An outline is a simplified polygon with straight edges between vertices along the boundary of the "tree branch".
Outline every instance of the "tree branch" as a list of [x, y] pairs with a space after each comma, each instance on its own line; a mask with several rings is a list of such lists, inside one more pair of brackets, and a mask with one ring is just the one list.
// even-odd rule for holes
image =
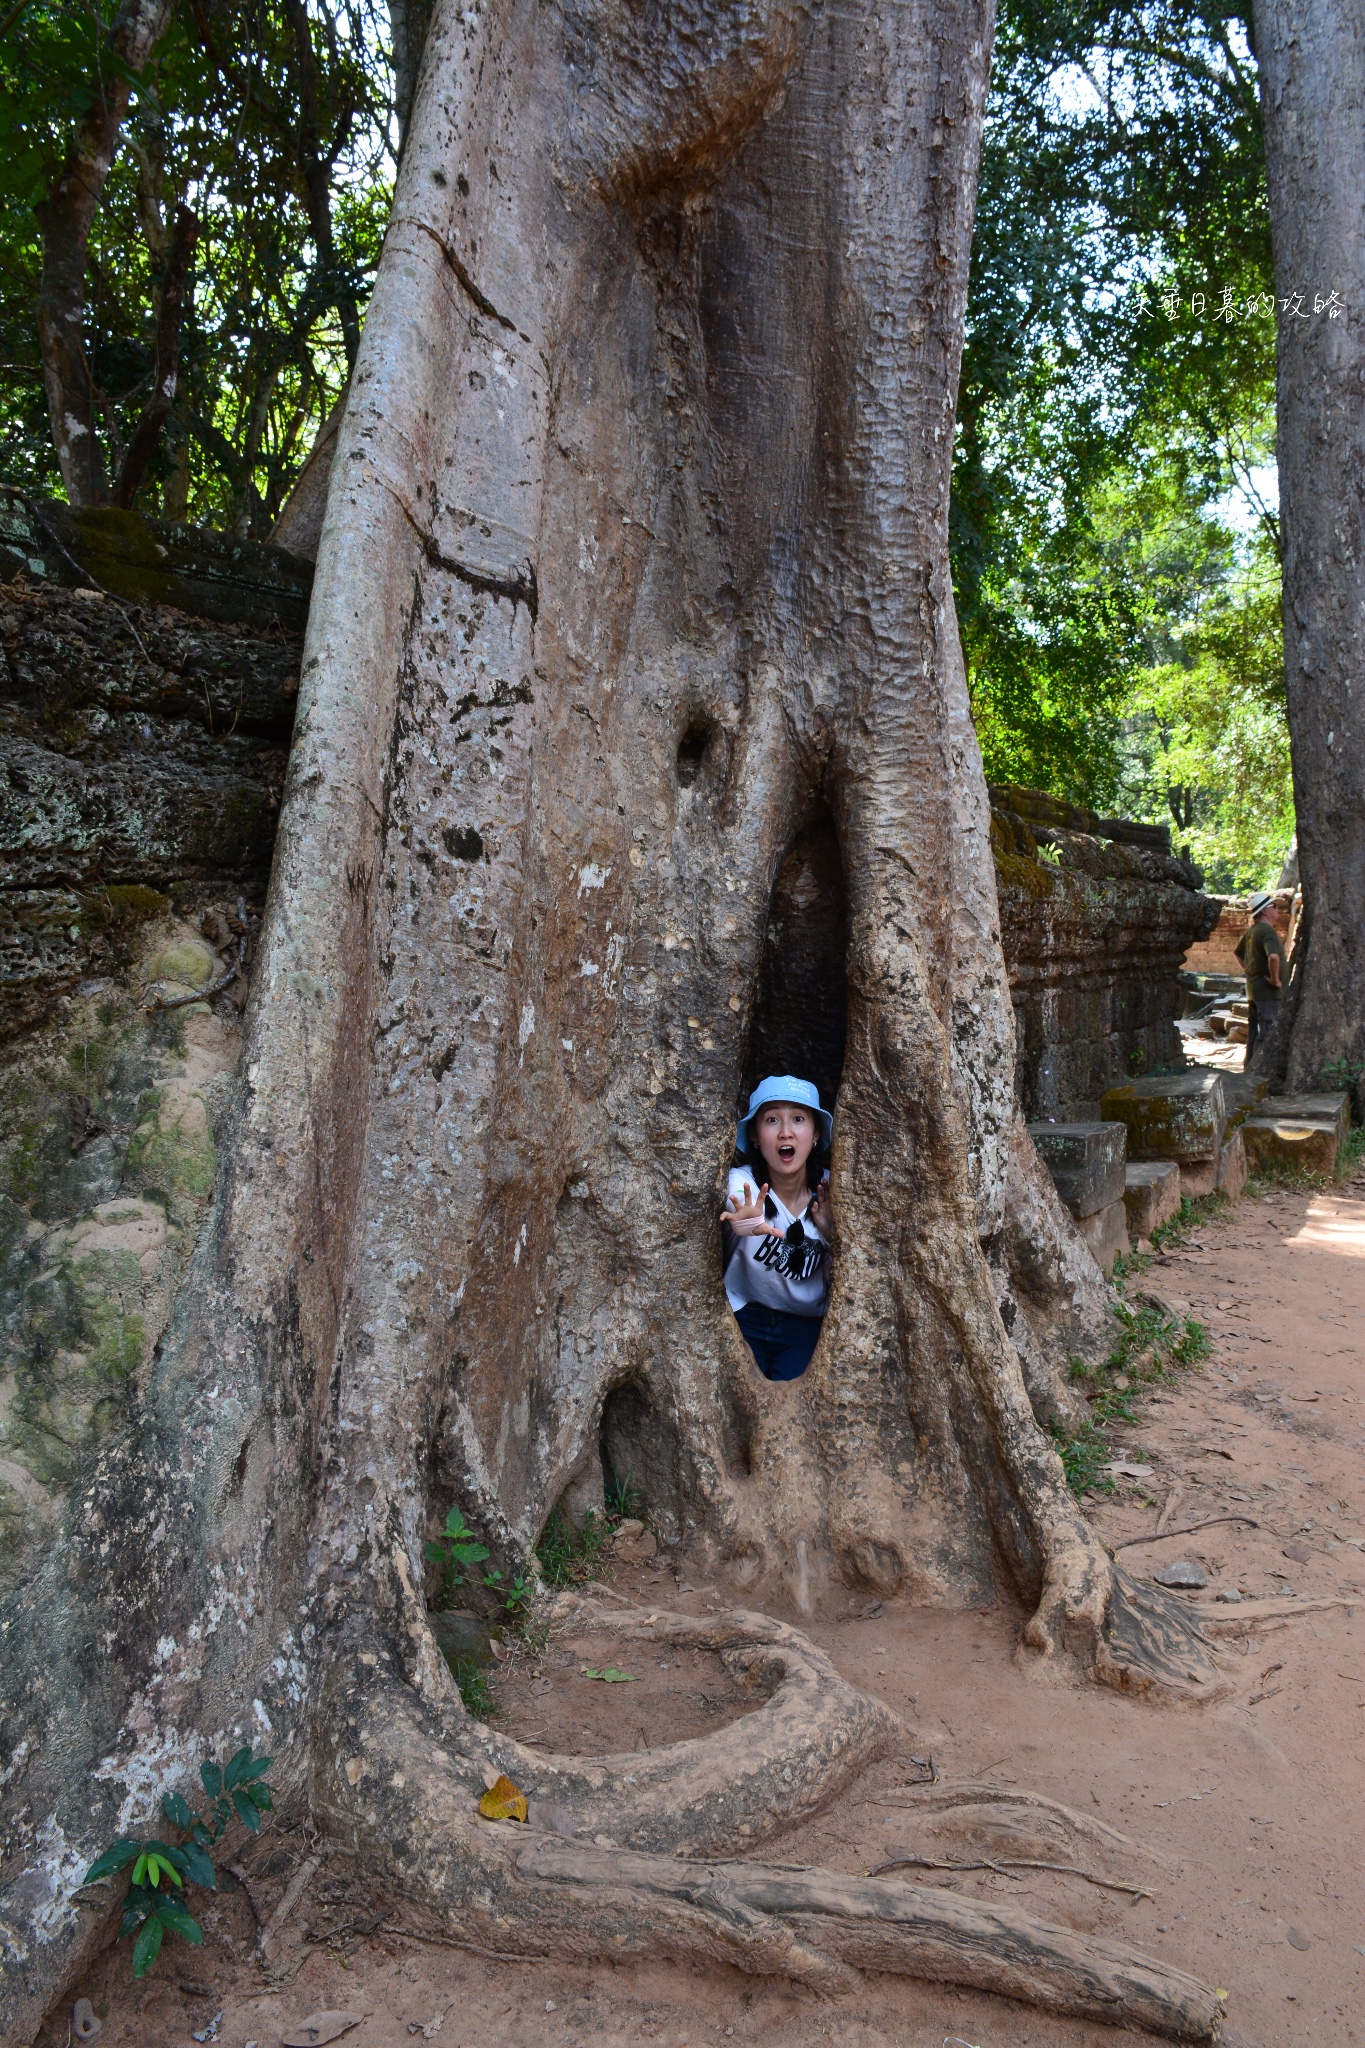
[[178, 205], [161, 286], [161, 299], [156, 336], [154, 388], [143, 409], [121, 465], [113, 496], [115, 505], [130, 509], [175, 400], [189, 266], [200, 228], [198, 218], [187, 206]]

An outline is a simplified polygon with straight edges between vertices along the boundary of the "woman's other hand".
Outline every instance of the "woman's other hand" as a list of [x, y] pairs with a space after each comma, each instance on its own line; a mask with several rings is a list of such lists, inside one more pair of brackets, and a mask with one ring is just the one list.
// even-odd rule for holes
[[828, 1237], [832, 1226], [832, 1212], [828, 1179], [823, 1179], [813, 1195], [809, 1205], [808, 1214], [813, 1225], [823, 1236]]
[[766, 1234], [781, 1238], [784, 1234], [781, 1229], [767, 1220], [765, 1213], [765, 1200], [769, 1191], [767, 1183], [756, 1194], [751, 1184], [745, 1183], [743, 1195], [731, 1197], [721, 1215], [721, 1221], [729, 1226], [739, 1237]]

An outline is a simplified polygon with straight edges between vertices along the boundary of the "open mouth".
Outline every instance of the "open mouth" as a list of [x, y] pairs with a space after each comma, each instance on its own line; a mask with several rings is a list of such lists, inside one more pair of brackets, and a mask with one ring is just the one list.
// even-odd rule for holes
[[785, 1164], [791, 1164], [795, 1156], [795, 1146], [791, 1144], [779, 1144], [777, 1148], [778, 1156]]

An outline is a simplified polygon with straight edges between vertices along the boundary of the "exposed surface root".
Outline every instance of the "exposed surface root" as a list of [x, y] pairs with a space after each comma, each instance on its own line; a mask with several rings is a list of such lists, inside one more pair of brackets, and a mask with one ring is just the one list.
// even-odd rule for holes
[[1162, 1694], [1174, 1702], [1205, 1704], [1231, 1693], [1232, 1687], [1218, 1667], [1201, 1624], [1204, 1616], [1194, 1614], [1174, 1596], [1130, 1576], [1122, 1567], [1114, 1563], [1112, 1593], [1096, 1658], [1096, 1676], [1120, 1690], [1138, 1695]]
[[1051, 2011], [1125, 2025], [1140, 2025], [1171, 2040], [1215, 2041], [1223, 2010], [1213, 1991], [1187, 1975], [1124, 1945], [1045, 1925], [1019, 1912], [892, 1880], [851, 1878], [828, 1870], [736, 1863], [686, 1866], [660, 1857], [618, 1856], [541, 1836], [513, 1853], [515, 1878], [544, 1897], [546, 1887], [577, 1900], [576, 1918], [590, 1920], [605, 1886], [634, 1899], [634, 1946], [649, 1945], [649, 1922], [658, 1908], [681, 1901], [722, 1929], [740, 1928], [753, 1956], [740, 1966], [768, 1970], [793, 1936], [805, 1981], [820, 1981], [815, 1965], [823, 1962], [832, 1989], [841, 1965], [906, 1974], [1004, 1994]]
[[[353, 1849], [453, 1938], [501, 1955], [667, 1955], [726, 1963], [752, 1974], [783, 1976], [823, 1993], [845, 1989], [855, 1968], [898, 1972], [1000, 1993], [1061, 2013], [1149, 2029], [1174, 2041], [1216, 2040], [1222, 2008], [1209, 1987], [1133, 1950], [933, 1889], [800, 1867], [715, 1860], [713, 1846], [751, 1842], [824, 1803], [903, 1734], [893, 1715], [849, 1686], [800, 1633], [764, 1616], [735, 1613], [699, 1618], [607, 1609], [571, 1598], [557, 1606], [559, 1620], [613, 1628], [621, 1639], [704, 1646], [773, 1688], [765, 1705], [715, 1738], [599, 1760], [549, 1757], [502, 1739], [464, 1715], [454, 1694], [435, 1712], [365, 1657], [334, 1674], [314, 1802]], [[549, 1826], [484, 1821], [476, 1808], [491, 1770], [511, 1773]], [[1085, 1838], [1088, 1851], [1111, 1832], [1024, 1798], [1015, 1808], [1054, 1827], [1045, 1845]], [[985, 1788], [973, 1788], [980, 1812], [999, 1809]], [[959, 1788], [943, 1788], [939, 1810], [953, 1811]]]
[[1258, 1601], [1244, 1601], [1235, 1606], [1215, 1606], [1210, 1603], [1200, 1603], [1187, 1610], [1197, 1616], [1200, 1628], [1233, 1637], [1261, 1623], [1278, 1622], [1300, 1618], [1312, 1613], [1343, 1607], [1352, 1608], [1363, 1604], [1360, 1595], [1340, 1595], [1305, 1599], [1270, 1598]]
[[950, 1859], [971, 1853], [994, 1862], [1010, 1858], [1097, 1866], [1109, 1875], [1119, 1870], [1126, 1876], [1134, 1859], [1162, 1862], [1153, 1852], [1104, 1823], [1043, 1796], [995, 1786], [945, 1781], [877, 1802], [904, 1814], [900, 1847]]
[[618, 1641], [715, 1652], [736, 1682], [754, 1691], [755, 1711], [714, 1734], [657, 1748], [593, 1757], [555, 1755], [513, 1740], [466, 1715], [453, 1682], [440, 1666], [444, 1687], [425, 1714], [417, 1694], [356, 1667], [365, 1704], [356, 1720], [356, 1743], [345, 1753], [353, 1784], [409, 1769], [406, 1750], [415, 1746], [425, 1764], [433, 1747], [416, 1717], [440, 1728], [439, 1747], [460, 1751], [480, 1793], [488, 1771], [503, 1772], [552, 1817], [556, 1831], [682, 1855], [708, 1855], [765, 1838], [808, 1817], [867, 1767], [908, 1739], [905, 1728], [888, 1707], [846, 1682], [809, 1637], [770, 1616], [734, 1610], [703, 1616], [609, 1606], [566, 1592], [551, 1609], [551, 1625], [614, 1635]]

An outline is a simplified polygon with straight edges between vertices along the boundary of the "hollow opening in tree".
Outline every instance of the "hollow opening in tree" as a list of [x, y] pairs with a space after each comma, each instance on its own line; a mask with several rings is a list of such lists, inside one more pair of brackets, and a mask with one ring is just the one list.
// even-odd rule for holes
[[744, 1069], [740, 1115], [756, 1082], [771, 1073], [791, 1073], [810, 1080], [818, 1087], [822, 1106], [834, 1110], [843, 1069], [847, 1008], [846, 955], [848, 937], [845, 880], [834, 819], [823, 804], [794, 839], [780, 867], [771, 896], [758, 993]]
[[[770, 1380], [798, 1379], [809, 1368], [819, 1336], [831, 1280], [827, 1196], [818, 1189], [828, 1159], [827, 1136], [843, 1068], [845, 1040], [847, 914], [842, 864], [833, 818], [825, 805], [806, 817], [780, 865], [771, 895], [739, 1111], [745, 1117], [754, 1087], [767, 1082], [761, 1109], [750, 1124], [745, 1168], [755, 1179], [731, 1175], [730, 1204], [745, 1211], [733, 1230], [722, 1228], [722, 1258], [727, 1298], [760, 1371]], [[785, 1129], [773, 1121], [790, 1095], [795, 1121]], [[789, 1090], [770, 1086], [779, 1074], [795, 1078]], [[757, 1192], [762, 1198], [762, 1219], [752, 1208]], [[811, 1141], [816, 1140], [807, 1159], [800, 1148]], [[818, 1089], [819, 1108], [808, 1091]], [[805, 1095], [804, 1123], [798, 1106]]]
[[677, 780], [681, 788], [691, 788], [701, 775], [715, 729], [713, 722], [693, 718], [678, 745], [676, 761]]
[[681, 1462], [684, 1454], [673, 1418], [646, 1379], [634, 1377], [610, 1389], [603, 1404], [599, 1436], [602, 1478], [607, 1501], [632, 1515], [647, 1515], [661, 1542], [675, 1544], [682, 1534], [686, 1484]]

